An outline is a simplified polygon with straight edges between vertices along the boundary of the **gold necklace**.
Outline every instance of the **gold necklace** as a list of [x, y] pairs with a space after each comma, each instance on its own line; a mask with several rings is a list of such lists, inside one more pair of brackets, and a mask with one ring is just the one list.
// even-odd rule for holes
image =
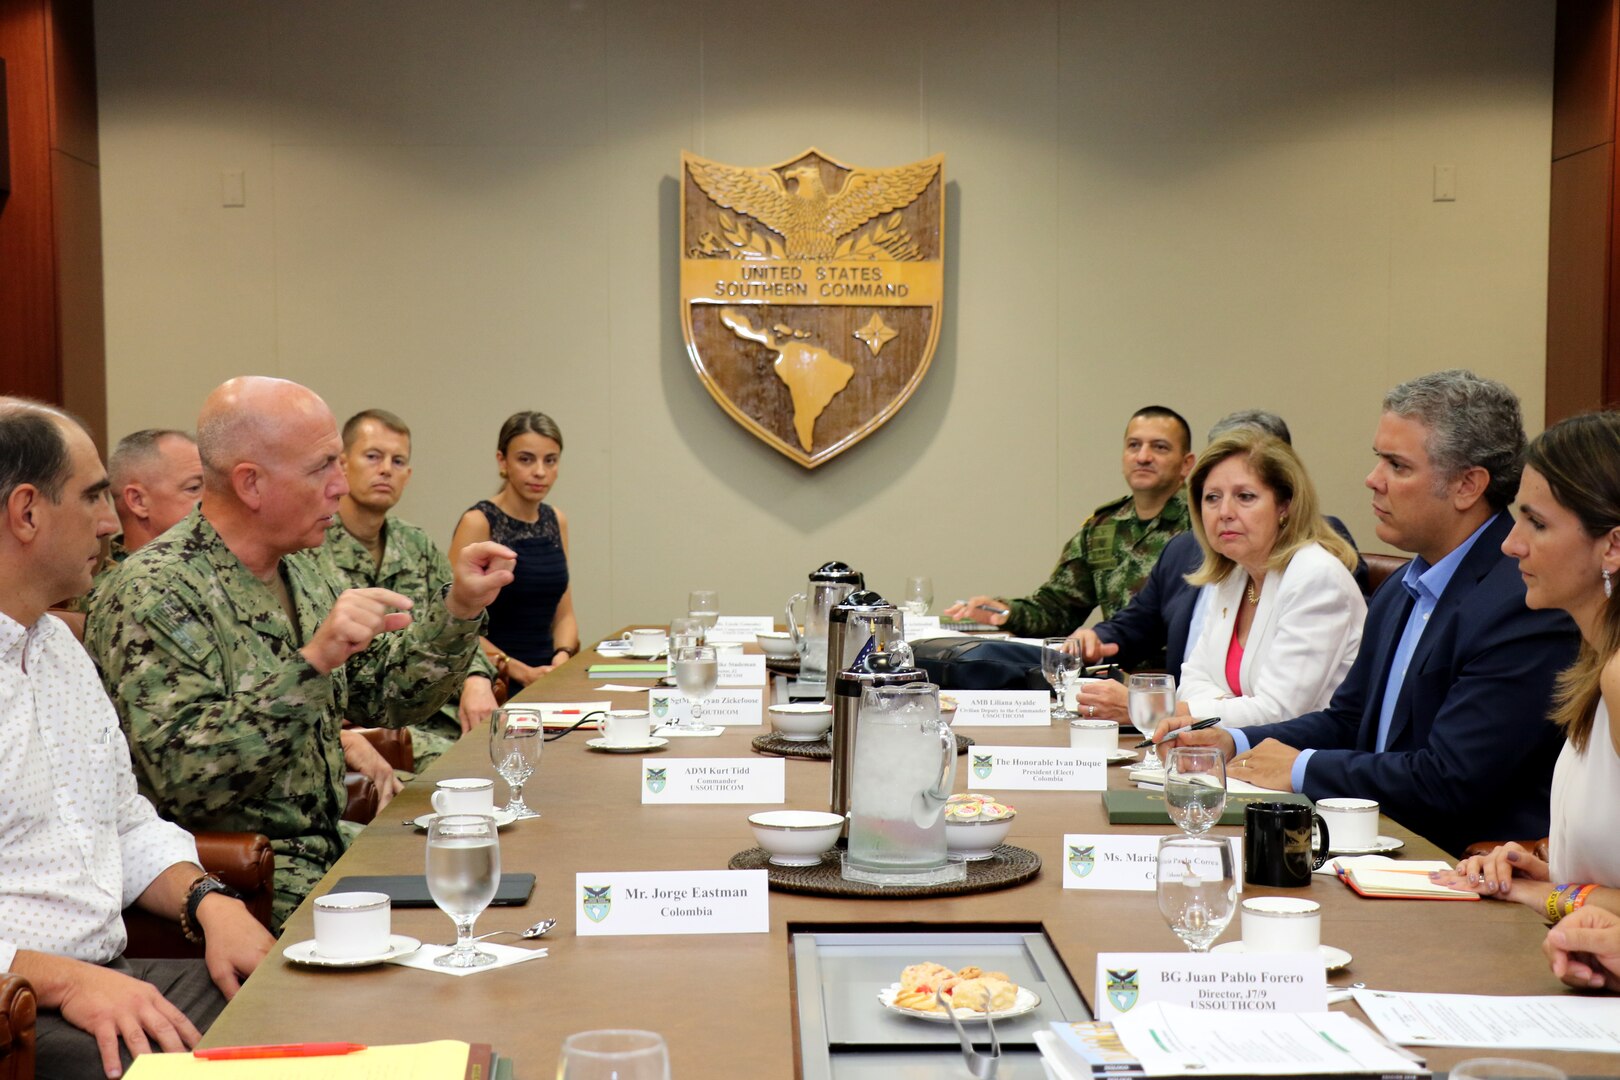
[[1258, 601], [1258, 594], [1252, 578], [1248, 584], [1246, 591], [1246, 596], [1247, 602], [1251, 605], [1257, 605]]

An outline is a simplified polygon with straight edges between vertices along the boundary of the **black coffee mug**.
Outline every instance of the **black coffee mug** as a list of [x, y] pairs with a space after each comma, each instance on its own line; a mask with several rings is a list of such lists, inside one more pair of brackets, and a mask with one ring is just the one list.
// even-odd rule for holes
[[[1312, 872], [1323, 865], [1329, 856], [1329, 830], [1323, 819], [1306, 804], [1275, 802], [1254, 802], [1245, 807], [1245, 881], [1252, 885], [1276, 887], [1303, 887], [1310, 884]], [[1317, 835], [1317, 843], [1313, 851], [1312, 839], [1313, 825]]]

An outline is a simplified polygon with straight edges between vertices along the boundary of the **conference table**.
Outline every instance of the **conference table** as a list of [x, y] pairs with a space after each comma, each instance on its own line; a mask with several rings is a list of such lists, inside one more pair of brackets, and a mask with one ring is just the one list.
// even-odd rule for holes
[[[278, 945], [207, 1034], [203, 1046], [343, 1040], [382, 1045], [448, 1038], [488, 1043], [513, 1060], [522, 1080], [550, 1080], [563, 1038], [576, 1031], [624, 1026], [656, 1030], [667, 1039], [676, 1080], [706, 1077], [790, 1078], [796, 1075], [798, 1055], [789, 927], [1043, 928], [1082, 995], [1091, 1003], [1098, 951], [1183, 951], [1158, 911], [1153, 893], [1063, 890], [1061, 872], [1063, 834], [1121, 831], [1163, 835], [1166, 826], [1109, 826], [1097, 792], [1017, 792], [1002, 795], [1018, 811], [1008, 842], [1039, 854], [1044, 867], [1034, 880], [1001, 891], [958, 897], [902, 900], [830, 898], [771, 892], [768, 933], [678, 936], [576, 936], [575, 873], [723, 869], [735, 853], [756, 846], [745, 818], [760, 807], [736, 805], [643, 805], [638, 795], [644, 756], [594, 752], [583, 729], [548, 744], [524, 798], [544, 816], [516, 823], [501, 832], [503, 870], [534, 872], [538, 882], [527, 906], [487, 909], [476, 930], [519, 929], [549, 915], [560, 923], [543, 941], [548, 957], [461, 978], [387, 965], [351, 970], [317, 969], [287, 962], [281, 950], [314, 935], [309, 901], [292, 916]], [[1502, 902], [1363, 900], [1337, 881], [1319, 875], [1307, 889], [1287, 891], [1322, 903], [1322, 941], [1352, 953], [1351, 965], [1329, 981], [1395, 991], [1508, 994], [1564, 994], [1541, 955], [1544, 921], [1525, 906]], [[436, 778], [494, 775], [482, 729], [463, 739], [383, 810], [313, 893], [318, 897], [342, 876], [422, 872], [425, 835], [405, 822], [430, 811], [429, 796]], [[590, 650], [520, 693], [523, 701], [612, 701], [615, 708], [646, 707], [646, 694], [597, 692], [586, 668], [606, 658]], [[745, 757], [767, 726], [732, 728], [716, 738], [674, 738], [656, 757]], [[785, 762], [787, 808], [826, 809], [830, 764], [791, 758]], [[394, 909], [393, 930], [431, 943], [452, 941], [453, 924], [436, 909]], [[1067, 746], [1067, 730], [1059, 727], [962, 728], [980, 743]], [[1577, 1075], [1616, 1075], [1620, 1059], [1600, 1054], [1517, 1052]], [[1406, 858], [1444, 858], [1436, 847], [1386, 818], [1379, 832], [1402, 839]], [[1432, 1048], [1425, 1055], [1436, 1072], [1482, 1051]], [[1110, 786], [1129, 787], [1125, 767], [1110, 768]], [[960, 757], [955, 791], [967, 790], [966, 757]], [[1240, 937], [1237, 918], [1220, 940]], [[1281, 891], [1247, 887], [1245, 896]]]

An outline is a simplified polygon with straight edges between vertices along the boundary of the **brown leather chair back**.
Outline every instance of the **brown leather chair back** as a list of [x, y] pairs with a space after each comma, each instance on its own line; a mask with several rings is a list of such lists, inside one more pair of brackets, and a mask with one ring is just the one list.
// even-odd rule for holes
[[346, 820], [364, 825], [372, 822], [379, 809], [379, 793], [370, 778], [359, 772], [348, 772], [346, 776], [347, 802], [346, 808], [342, 816]]
[[1405, 567], [1411, 561], [1408, 557], [1362, 552], [1362, 556], [1368, 566], [1370, 587], [1374, 593], [1391, 575]]
[[414, 751], [411, 733], [407, 728], [358, 728], [361, 734], [396, 771], [415, 772]]
[[[204, 869], [214, 873], [224, 882], [242, 893], [248, 910], [266, 927], [270, 926], [274, 897], [274, 853], [267, 838], [261, 834], [238, 832], [195, 833], [200, 862]], [[124, 921], [129, 940], [125, 950], [127, 956], [145, 958], [201, 958], [204, 954], [203, 946], [186, 940], [175, 919], [161, 917], [133, 906], [124, 911]]]
[[35, 1025], [37, 1006], [35, 995], [28, 981], [15, 973], [0, 974], [0, 1080], [33, 1080], [35, 1068]]

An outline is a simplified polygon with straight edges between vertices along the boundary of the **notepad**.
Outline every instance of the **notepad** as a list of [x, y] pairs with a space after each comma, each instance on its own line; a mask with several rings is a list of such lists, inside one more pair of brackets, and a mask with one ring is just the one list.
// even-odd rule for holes
[[1337, 858], [1338, 874], [1347, 885], [1361, 896], [1374, 898], [1453, 900], [1480, 900], [1479, 894], [1455, 890], [1430, 881], [1429, 872], [1452, 869], [1450, 864], [1442, 860], [1397, 860], [1379, 855], [1364, 856], [1341, 856]]
[[211, 1080], [408, 1080], [462, 1080], [467, 1075], [470, 1049], [468, 1042], [445, 1040], [425, 1043], [375, 1046], [350, 1054], [339, 1056], [212, 1061], [195, 1058], [191, 1053], [149, 1053], [138, 1056], [125, 1075], [130, 1080], [169, 1080], [175, 1078], [207, 1077]]

